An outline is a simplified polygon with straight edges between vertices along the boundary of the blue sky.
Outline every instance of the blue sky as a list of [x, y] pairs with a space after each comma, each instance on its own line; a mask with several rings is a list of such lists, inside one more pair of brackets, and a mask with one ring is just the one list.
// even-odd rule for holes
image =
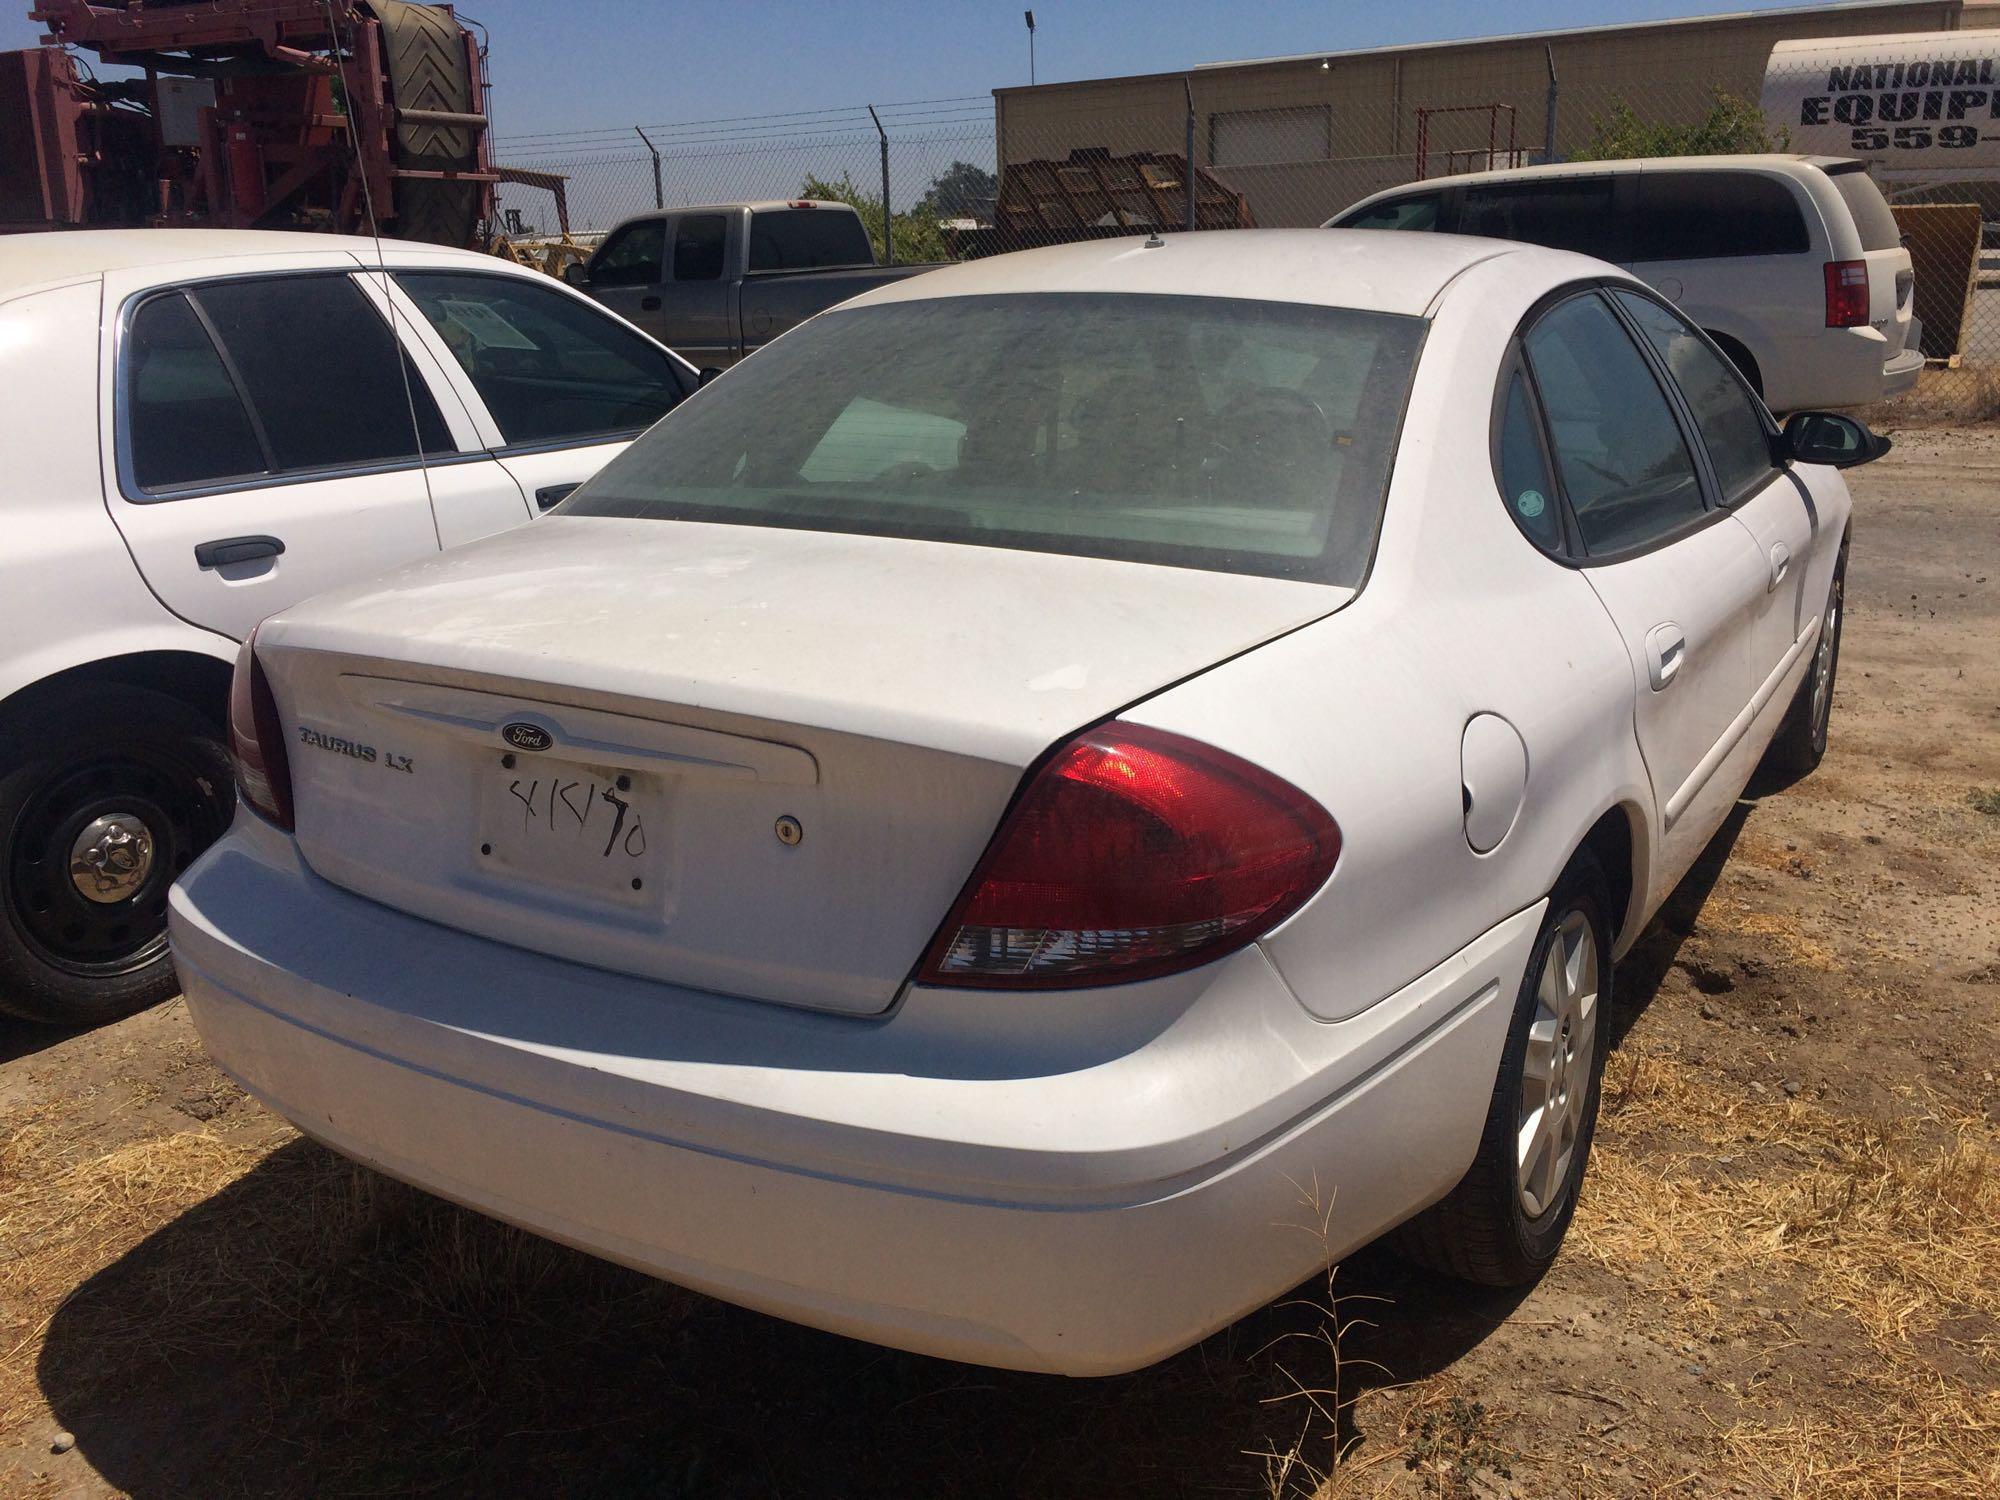
[[[984, 0], [881, 0], [841, 4], [754, 0], [668, 5], [609, 0], [473, 0], [460, 11], [484, 23], [490, 35], [496, 133], [505, 136], [639, 123], [692, 121], [854, 104], [976, 95], [1028, 80], [1022, 5]], [[1779, 8], [1762, 0], [1727, 0], [1704, 7], [1695, 0], [1638, 0], [1593, 4], [1575, 0], [1518, 0], [1507, 6], [1458, 0], [1399, 6], [1272, 0], [1236, 5], [1173, 0], [1045, 0], [1037, 6], [1037, 77], [1043, 81], [1173, 69], [1198, 62], [1649, 19], [1713, 11]], [[40, 29], [26, 19], [29, 0], [0, 0], [0, 49], [32, 45]]]

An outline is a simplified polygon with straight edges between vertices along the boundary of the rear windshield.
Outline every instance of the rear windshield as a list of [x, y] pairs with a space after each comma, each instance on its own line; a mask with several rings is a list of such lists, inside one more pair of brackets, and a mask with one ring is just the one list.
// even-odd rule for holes
[[656, 425], [561, 506], [561, 513], [731, 523], [1009, 547], [1359, 586], [1371, 553], [1424, 326], [1420, 319], [1383, 313], [1231, 299], [1111, 294], [1022, 294], [899, 302], [824, 314], [774, 342]]
[[873, 264], [874, 257], [869, 237], [855, 214], [841, 210], [811, 209], [787, 209], [757, 212], [752, 215], [748, 267], [752, 272], [862, 265]]
[[1902, 245], [1902, 236], [1891, 209], [1880, 190], [1869, 177], [1862, 163], [1856, 163], [1827, 169], [1831, 180], [1853, 217], [1864, 252], [1896, 249]]

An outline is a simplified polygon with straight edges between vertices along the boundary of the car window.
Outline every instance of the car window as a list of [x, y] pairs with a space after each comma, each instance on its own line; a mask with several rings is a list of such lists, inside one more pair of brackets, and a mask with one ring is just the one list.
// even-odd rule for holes
[[590, 278], [593, 285], [605, 286], [654, 285], [660, 281], [665, 237], [664, 223], [659, 220], [647, 220], [614, 231], [591, 263]]
[[1456, 232], [1531, 243], [1578, 252], [1614, 262], [1625, 260], [1624, 216], [1614, 213], [1615, 180], [1613, 176], [1485, 184], [1464, 189]]
[[1500, 437], [1500, 482], [1506, 503], [1518, 526], [1538, 545], [1551, 552], [1562, 550], [1561, 518], [1542, 445], [1537, 418], [1525, 373], [1516, 368], [1508, 379]]
[[1613, 293], [1666, 364], [1688, 404], [1716, 474], [1721, 493], [1730, 504], [1761, 489], [1776, 472], [1769, 432], [1757, 403], [1731, 365], [1679, 315], [1650, 299], [1622, 291]]
[[1431, 193], [1397, 198], [1373, 205], [1340, 224], [1341, 228], [1426, 231], [1436, 229], [1441, 201], [1441, 194]]
[[368, 465], [456, 450], [429, 389], [412, 368], [381, 313], [346, 275], [314, 275], [219, 281], [187, 288], [234, 370], [274, 471], [289, 472]]
[[1862, 162], [1832, 166], [1825, 170], [1853, 218], [1864, 252], [1895, 249], [1902, 245], [1902, 235], [1892, 210], [1882, 193], [1868, 175]]
[[568, 501], [564, 513], [692, 520], [903, 537], [1101, 557], [1357, 585], [1368, 566], [1424, 326], [1420, 319], [1368, 311], [1193, 296], [1025, 293], [898, 302], [824, 313], [770, 344], [655, 428]]
[[148, 490], [217, 482], [266, 472], [266, 459], [236, 388], [211, 340], [182, 293], [173, 292], [146, 300], [134, 313], [125, 348], [127, 433], [130, 467], [139, 486]]
[[868, 235], [856, 215], [843, 209], [813, 209], [764, 210], [751, 216], [748, 268], [753, 272], [873, 264], [875, 255]]
[[1556, 465], [1587, 553], [1602, 554], [1649, 544], [1702, 517], [1704, 504], [1694, 462], [1662, 388], [1624, 327], [1597, 295], [1583, 295], [1560, 303], [1537, 322], [1524, 341], [1550, 430]]
[[1808, 230], [1796, 195], [1782, 179], [1744, 171], [1647, 171], [1639, 174], [1631, 256], [1633, 263], [1763, 255], [1805, 254], [1810, 246]]
[[396, 279], [457, 357], [510, 446], [602, 437], [643, 428], [679, 402], [688, 390], [680, 369], [665, 352], [586, 301], [525, 277], [466, 272], [395, 272]]
[[724, 215], [711, 215], [683, 215], [676, 222], [673, 270], [676, 283], [719, 280], [723, 274], [728, 221]]

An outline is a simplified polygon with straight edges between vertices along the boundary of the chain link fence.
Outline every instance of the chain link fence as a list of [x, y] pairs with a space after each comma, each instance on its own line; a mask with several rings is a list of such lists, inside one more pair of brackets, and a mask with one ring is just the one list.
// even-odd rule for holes
[[[1795, 78], [1765, 74], [1766, 53], [1675, 69], [1643, 49], [1581, 67], [1534, 43], [1433, 60], [1421, 51], [1359, 55], [841, 109], [498, 140], [503, 163], [561, 175], [571, 233], [584, 240], [650, 207], [802, 196], [843, 198], [859, 210], [881, 254], [905, 263], [974, 257], [1069, 240], [1160, 230], [1317, 226], [1373, 192], [1418, 181], [1448, 184], [1470, 172], [1559, 161], [1808, 150], [1868, 158], [1914, 263], [1914, 284], [1893, 289], [1920, 324], [1924, 372], [1887, 417], [1962, 420], [2000, 413], [2000, 180], [2000, 171], [1959, 165], [2000, 157], [2000, 82], [1955, 63], [1859, 76], [1802, 64]], [[1714, 259], [1731, 241], [1781, 245], [1794, 230], [1758, 219], [1757, 203], [1717, 197], [1664, 220], [1672, 253], [1649, 261]], [[1535, 222], [1530, 200], [1477, 226], [1516, 237], [1575, 236], [1614, 259], [1643, 260], [1629, 239], [1631, 199], [1620, 197], [1558, 224]], [[549, 191], [503, 182], [499, 209], [508, 231], [531, 236], [560, 230]], [[1745, 317], [1759, 320], [1824, 288], [1778, 287], [1745, 275]]]

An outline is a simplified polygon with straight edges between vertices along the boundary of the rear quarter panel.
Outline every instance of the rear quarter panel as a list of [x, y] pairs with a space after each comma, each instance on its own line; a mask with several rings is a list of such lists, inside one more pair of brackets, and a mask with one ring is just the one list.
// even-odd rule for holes
[[189, 626], [168, 613], [144, 584], [107, 509], [99, 469], [98, 381], [101, 280], [95, 279], [0, 302], [0, 455], [0, 514], [5, 516], [7, 540], [0, 569], [0, 701], [59, 671], [112, 656], [150, 650], [187, 650], [233, 661], [235, 643]]
[[[1125, 716], [1202, 738], [1268, 767], [1316, 797], [1342, 827], [1342, 851], [1332, 879], [1303, 909], [1264, 940], [1273, 961], [1309, 1011], [1329, 1021], [1357, 1014], [1548, 892], [1597, 818], [1612, 808], [1627, 809], [1638, 859], [1623, 947], [1657, 899], [1648, 876], [1655, 813], [1632, 725], [1632, 668], [1624, 646], [1583, 575], [1543, 556], [1512, 524], [1492, 474], [1488, 428], [1499, 361], [1519, 317], [1550, 281], [1524, 276], [1504, 258], [1474, 266], [1444, 296], [1418, 371], [1372, 572], [1360, 596], [1344, 610], [1140, 704]], [[1507, 836], [1489, 854], [1474, 853], [1465, 832], [1460, 750], [1465, 724], [1476, 713], [1499, 714], [1527, 745], [1528, 777], [1522, 808]], [[1566, 256], [1578, 276], [1602, 273], [1598, 264]]]

